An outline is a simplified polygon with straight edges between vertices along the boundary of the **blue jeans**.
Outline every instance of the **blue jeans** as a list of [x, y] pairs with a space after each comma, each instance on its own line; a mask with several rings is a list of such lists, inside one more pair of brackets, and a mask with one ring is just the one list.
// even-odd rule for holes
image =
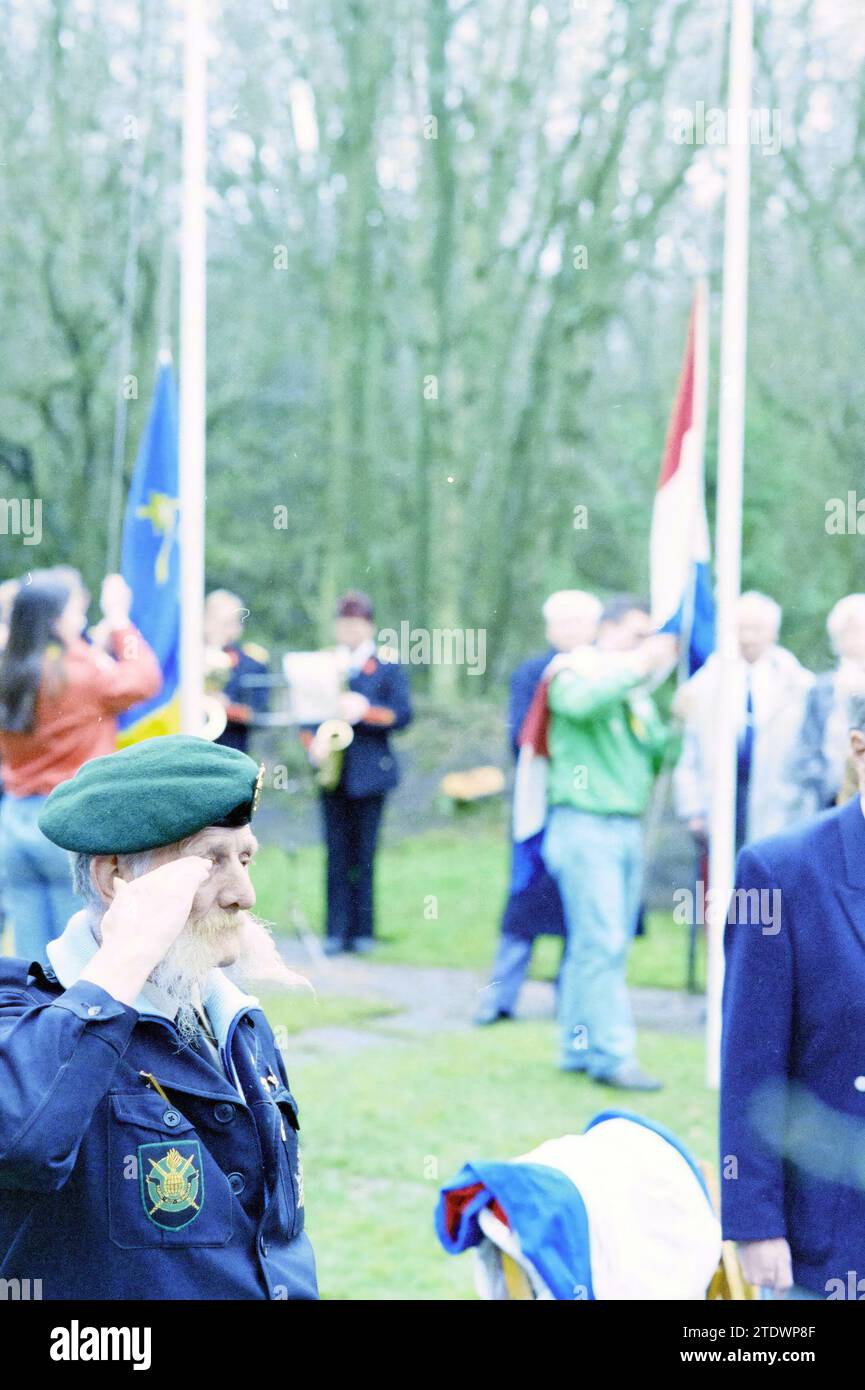
[[533, 939], [502, 933], [500, 938], [492, 973], [491, 986], [498, 1010], [509, 1013], [513, 1013], [519, 992], [529, 967], [533, 948]]
[[561, 1066], [567, 1070], [587, 1070], [594, 1078], [607, 1076], [623, 1064], [635, 1060], [636, 1035], [625, 979], [626, 959], [638, 917], [642, 880], [642, 827], [638, 818], [585, 813], [560, 804], [550, 810], [543, 846], [544, 861], [558, 884], [564, 908], [568, 934], [559, 987]]
[[70, 917], [83, 906], [82, 900], [73, 892], [68, 853], [48, 840], [37, 827], [37, 817], [46, 799], [43, 795], [17, 798], [7, 793], [0, 803], [0, 864], [2, 868], [4, 909], [12, 927], [15, 956], [28, 960], [46, 961], [45, 946], [62, 933]]

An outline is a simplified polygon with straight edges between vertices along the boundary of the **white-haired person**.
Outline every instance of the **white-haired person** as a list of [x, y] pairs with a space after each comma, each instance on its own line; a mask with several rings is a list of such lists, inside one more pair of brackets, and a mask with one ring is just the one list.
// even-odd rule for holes
[[844, 782], [848, 756], [848, 710], [851, 697], [865, 694], [865, 593], [853, 593], [839, 600], [829, 613], [826, 626], [830, 641], [838, 660], [835, 669], [818, 676], [808, 696], [795, 771], [804, 794], [815, 813], [835, 805]]
[[[511, 886], [502, 919], [500, 940], [490, 983], [484, 993], [475, 1021], [481, 1026], [512, 1018], [520, 990], [530, 964], [534, 940], [539, 935], [567, 936], [559, 889], [538, 855], [531, 880], [525, 883], [519, 871], [512, 873]], [[591, 594], [580, 590], [561, 590], [549, 595], [542, 608], [548, 646], [546, 652], [529, 658], [518, 666], [511, 677], [508, 717], [512, 754], [517, 758], [519, 734], [542, 676], [555, 655], [571, 652], [594, 642], [602, 610], [601, 601]]]
[[224, 661], [224, 683], [217, 697], [224, 704], [226, 711], [226, 726], [215, 741], [222, 745], [248, 752], [249, 738], [257, 717], [267, 710], [269, 694], [266, 680], [270, 653], [256, 643], [243, 641], [243, 617], [248, 611], [238, 596], [225, 589], [211, 591], [206, 597], [204, 614], [204, 631], [209, 660], [218, 659]]
[[[736, 698], [738, 716], [736, 822], [737, 850], [747, 843], [780, 832], [808, 814], [794, 767], [807, 697], [815, 678], [790, 651], [778, 644], [783, 610], [771, 597], [753, 590], [740, 595], [737, 614], [739, 651]], [[720, 663], [715, 653], [678, 693], [675, 709], [685, 722], [682, 754], [674, 774], [674, 797], [677, 814], [698, 841], [706, 840], [716, 759]]]
[[258, 846], [252, 826], [265, 770], [240, 751], [187, 735], [168, 735], [92, 758], [52, 790], [39, 809], [39, 831], [62, 853], [70, 854], [81, 907], [37, 958], [0, 958], [0, 1277], [16, 1282], [37, 1270], [44, 1300], [228, 1300], [316, 1300], [315, 1260], [306, 1231], [298, 1110], [276, 1038], [258, 1002], [240, 983], [290, 989], [301, 983], [282, 961], [269, 928], [255, 916], [251, 865]]

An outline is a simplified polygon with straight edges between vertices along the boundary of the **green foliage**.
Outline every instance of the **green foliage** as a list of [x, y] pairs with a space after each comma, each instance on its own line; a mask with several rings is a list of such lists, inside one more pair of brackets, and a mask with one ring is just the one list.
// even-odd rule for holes
[[[489, 674], [475, 681], [444, 665], [426, 673], [438, 696], [478, 695], [539, 639], [541, 599], [555, 586], [646, 589], [649, 515], [695, 273], [710, 276], [714, 355], [707, 484], [713, 511], [724, 149], [676, 142], [675, 111], [723, 103], [726, 28], [719, 8], [696, 0], [607, 0], [602, 4], [424, 0], [299, 0], [293, 4], [215, 10], [210, 119], [207, 580], [237, 589], [250, 609], [249, 632], [273, 647], [314, 645], [325, 639], [335, 591], [351, 582], [375, 593], [381, 624], [486, 629]], [[161, 325], [175, 326], [180, 26], [172, 3], [72, 5], [65, 0], [9, 0], [1, 77], [0, 304], [4, 326], [0, 482], [4, 495], [43, 498], [44, 543], [32, 548], [4, 536], [3, 574], [62, 559], [80, 564], [94, 588], [104, 567], [114, 407], [124, 379], [138, 383], [128, 413], [127, 474], [144, 425]], [[803, 659], [825, 662], [824, 612], [843, 592], [864, 587], [860, 537], [825, 534], [825, 503], [862, 486], [859, 326], [863, 316], [865, 123], [858, 117], [863, 57], [853, 4], [838, 0], [829, 26], [819, 6], [764, 7], [757, 16], [755, 104], [777, 112], [784, 138], [775, 154], [754, 148], [743, 581], [775, 593], [788, 607], [785, 637]], [[141, 168], [138, 271], [129, 361], [118, 360], [131, 201]], [[574, 507], [588, 507], [586, 529], [574, 529]]]

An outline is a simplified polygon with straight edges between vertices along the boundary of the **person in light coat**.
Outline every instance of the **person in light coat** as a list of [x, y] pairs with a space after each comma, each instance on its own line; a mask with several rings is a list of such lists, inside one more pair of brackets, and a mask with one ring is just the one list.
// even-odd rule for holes
[[[740, 717], [737, 749], [737, 847], [781, 831], [805, 817], [810, 809], [793, 767], [807, 699], [814, 677], [789, 650], [777, 644], [782, 615], [779, 605], [766, 595], [751, 591], [741, 595], [738, 608], [739, 659], [736, 699]], [[685, 722], [683, 750], [673, 777], [676, 813], [699, 842], [707, 838], [716, 757], [720, 663], [715, 653], [678, 693], [675, 709]]]

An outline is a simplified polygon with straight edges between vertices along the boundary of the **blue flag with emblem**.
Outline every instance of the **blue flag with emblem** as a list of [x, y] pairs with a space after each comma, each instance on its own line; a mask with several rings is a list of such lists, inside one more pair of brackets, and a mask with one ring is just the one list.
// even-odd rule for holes
[[161, 354], [154, 395], [131, 481], [122, 537], [121, 570], [133, 593], [131, 619], [156, 653], [163, 672], [163, 686], [158, 695], [131, 708], [119, 717], [120, 747], [157, 735], [180, 731], [179, 690], [180, 590], [178, 432], [177, 388], [170, 356]]

